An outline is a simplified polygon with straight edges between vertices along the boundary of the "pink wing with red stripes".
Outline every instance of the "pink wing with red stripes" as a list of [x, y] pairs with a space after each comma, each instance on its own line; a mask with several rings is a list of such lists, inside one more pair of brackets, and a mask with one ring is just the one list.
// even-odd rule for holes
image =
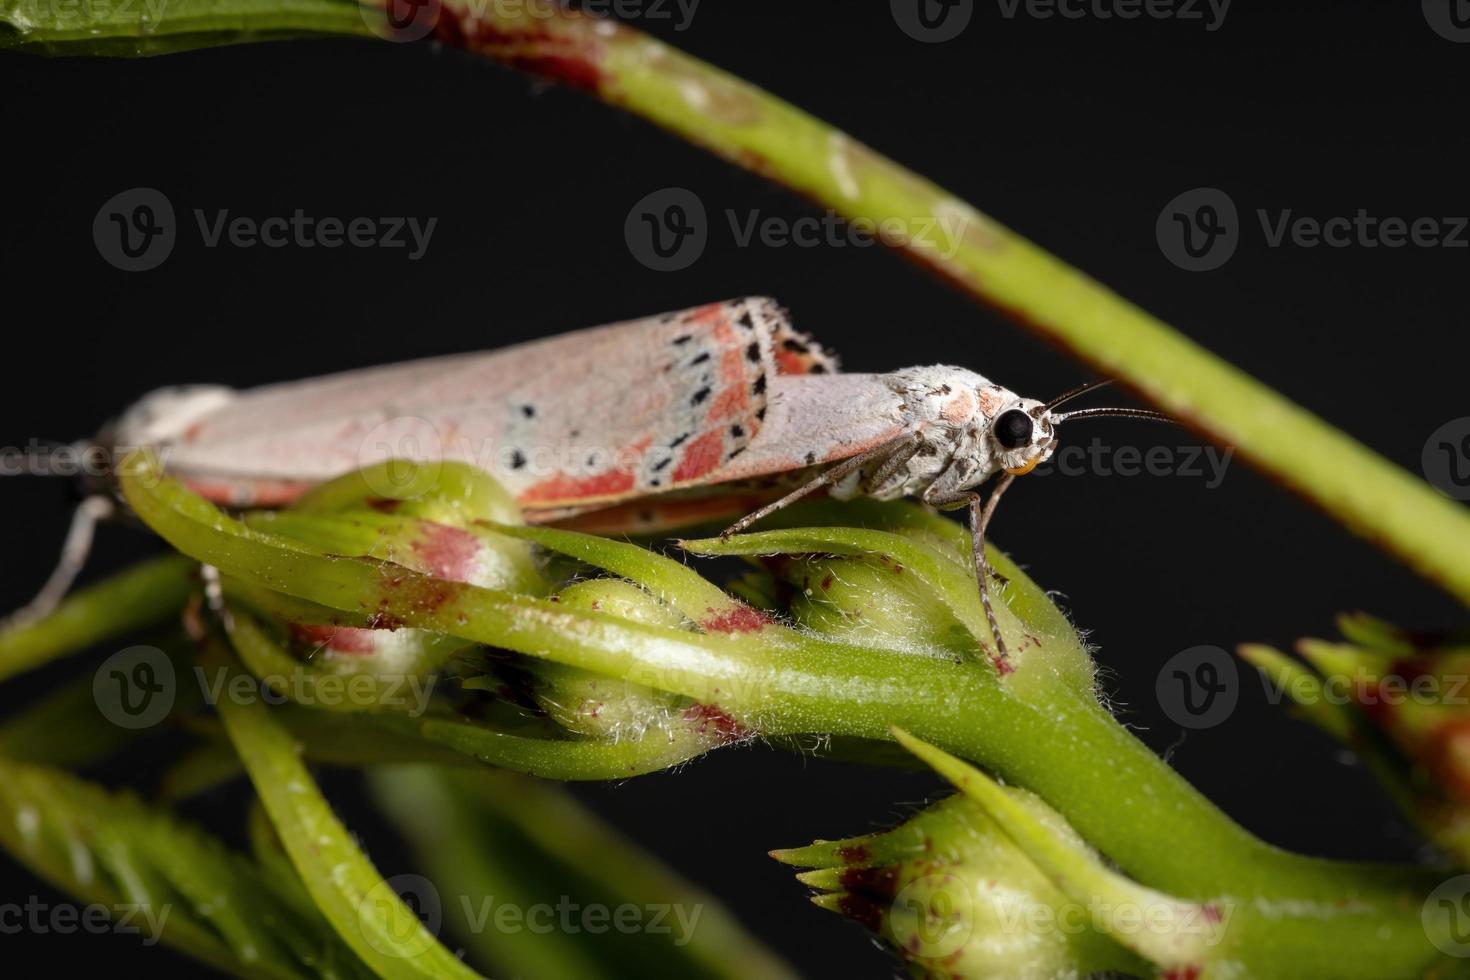
[[835, 376], [835, 361], [793, 327], [771, 299], [748, 298], [591, 329], [491, 352], [433, 359], [254, 389], [191, 421], [164, 443], [166, 466], [212, 499], [237, 505], [282, 503], [320, 481], [388, 458], [451, 459], [472, 463], [493, 473], [528, 510], [590, 506], [688, 487], [777, 473], [849, 455], [897, 433], [897, 399], [877, 375]]

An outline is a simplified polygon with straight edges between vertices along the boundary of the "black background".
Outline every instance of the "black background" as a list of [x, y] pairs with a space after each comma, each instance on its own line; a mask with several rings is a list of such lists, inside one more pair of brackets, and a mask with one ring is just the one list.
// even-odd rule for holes
[[[773, 294], [857, 371], [931, 363], [963, 363], [1021, 392], [1046, 397], [1089, 376], [1060, 353], [881, 248], [737, 247], [722, 217], [727, 208], [790, 219], [820, 213], [808, 203], [596, 101], [433, 46], [336, 42], [269, 44], [129, 62], [3, 56], [3, 280], [6, 305], [0, 443], [83, 437], [145, 390], [185, 380], [247, 385], [432, 354], [496, 347], [573, 328], [748, 293]], [[1217, 31], [1197, 21], [1007, 18], [988, 0], [959, 39], [929, 46], [905, 36], [884, 5], [703, 1], [687, 31], [650, 21], [645, 28], [788, 99], [926, 175], [1114, 288], [1414, 473], [1430, 432], [1466, 412], [1462, 373], [1466, 249], [1268, 248], [1253, 215], [1258, 207], [1309, 215], [1450, 216], [1468, 213], [1463, 92], [1470, 49], [1432, 33], [1417, 3], [1235, 3]], [[1123, 718], [1197, 786], [1250, 829], [1283, 846], [1336, 857], [1412, 859], [1419, 845], [1366, 773], [1323, 737], [1286, 717], [1244, 671], [1239, 708], [1224, 725], [1184, 737], [1153, 695], [1159, 665], [1185, 647], [1329, 634], [1336, 611], [1363, 608], [1415, 627], [1456, 625], [1453, 601], [1241, 465], [1215, 490], [1189, 477], [1051, 476], [1011, 492], [994, 536], [1089, 629]], [[719, 753], [675, 773], [577, 789], [580, 796], [732, 904], [743, 920], [810, 974], [884, 975], [890, 964], [856, 927], [807, 905], [805, 892], [765, 850], [883, 827], [940, 789], [931, 777], [849, 767], [754, 747]], [[438, 217], [427, 255], [410, 263], [402, 250], [203, 248], [191, 209], [260, 217], [276, 215]], [[72, 503], [61, 483], [15, 478], [0, 483], [5, 545], [0, 605], [17, 606], [48, 572]], [[130, 275], [107, 266], [92, 243], [92, 218], [111, 195], [139, 185], [163, 190], [181, 217], [180, 243], [160, 269]], [[1244, 238], [1233, 260], [1213, 273], [1184, 273], [1163, 258], [1154, 221], [1171, 197], [1200, 185], [1224, 188], [1242, 211]], [[622, 226], [635, 201], [668, 185], [695, 190], [714, 218], [709, 249], [688, 271], [654, 273], [629, 255]], [[59, 972], [104, 961], [121, 970], [195, 967], [122, 937], [5, 937], [7, 950], [29, 945]], [[386, 872], [408, 871], [346, 775], [327, 784]], [[1088, 429], [1111, 445], [1191, 445], [1188, 433], [1116, 422]], [[91, 576], [154, 548], [139, 531], [106, 529]], [[6, 863], [0, 901], [52, 893]], [[19, 704], [58, 673], [8, 683], [4, 705]]]

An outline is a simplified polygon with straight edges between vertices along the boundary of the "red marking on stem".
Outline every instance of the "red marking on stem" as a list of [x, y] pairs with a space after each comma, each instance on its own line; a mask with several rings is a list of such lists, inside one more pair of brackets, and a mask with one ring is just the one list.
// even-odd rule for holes
[[510, 67], [589, 91], [598, 92], [608, 79], [600, 64], [603, 53], [600, 46], [591, 39], [590, 32], [564, 33], [553, 32], [544, 25], [500, 27], [476, 15], [471, 8], [461, 15], [444, 6], [435, 28], [435, 36], [440, 42], [483, 54]]
[[684, 713], [684, 720], [695, 730], [702, 734], [713, 733], [723, 741], [729, 742], [749, 737], [752, 733], [741, 725], [730, 715], [716, 705], [697, 703], [689, 706]]
[[1201, 974], [1201, 967], [1196, 964], [1191, 964], [1181, 967], [1172, 968], [1162, 973], [1162, 980], [1198, 980]]
[[897, 892], [897, 873], [892, 867], [880, 868], [867, 868], [860, 867], [844, 869], [840, 875], [840, 882], [847, 890], [861, 893], [880, 898], [892, 898]]
[[411, 543], [411, 548], [426, 570], [437, 578], [466, 583], [472, 576], [481, 547], [481, 542], [475, 535], [461, 529], [447, 525], [426, 522], [423, 535]]
[[743, 605], [736, 605], [723, 612], [718, 613], [711, 607], [705, 611], [711, 615], [700, 621], [700, 625], [708, 632], [741, 633], [758, 632], [773, 621], [766, 613]]
[[842, 847], [837, 850], [838, 857], [846, 864], [860, 864], [865, 863], [871, 858], [871, 853], [867, 845], [851, 845]]
[[834, 574], [829, 573], [821, 580], [820, 587], [822, 591], [829, 591], [834, 582]]
[[1426, 749], [1427, 764], [1437, 777], [1437, 781], [1462, 802], [1470, 801], [1470, 719], [1457, 719], [1440, 724], [1431, 731]]
[[302, 624], [291, 624], [290, 631], [293, 639], [300, 643], [337, 652], [355, 654], [371, 654], [376, 652], [377, 644], [373, 629]]
[[1366, 679], [1360, 678], [1353, 691], [1354, 700], [1362, 712], [1381, 727], [1390, 727], [1393, 720], [1392, 700], [1396, 695], [1390, 692], [1386, 697], [1383, 691], [1383, 679]]
[[845, 894], [838, 900], [838, 909], [840, 913], [859, 922], [873, 932], [880, 931], [884, 914], [884, 908], [871, 900], [859, 895]]
[[1002, 676], [1009, 675], [1015, 671], [1015, 667], [1010, 661], [1008, 657], [998, 656], [992, 656], [991, 660], [997, 671]]
[[538, 55], [502, 55], [496, 57], [510, 67], [544, 77], [577, 88], [592, 92], [598, 92], [606, 77], [600, 66], [587, 58], [570, 55], [542, 54]]
[[1402, 677], [1406, 683], [1411, 683], [1421, 677], [1433, 674], [1435, 668], [1432, 658], [1419, 656], [1402, 658], [1394, 661], [1390, 669], [1391, 674]]
[[404, 621], [398, 617], [385, 612], [380, 611], [373, 614], [369, 621], [369, 628], [375, 630], [396, 630], [406, 627]]
[[1205, 904], [1202, 908], [1202, 913], [1205, 920], [1210, 923], [1217, 923], [1222, 921], [1222, 912], [1220, 908], [1212, 904]]
[[371, 509], [386, 514], [394, 514], [401, 506], [403, 501], [398, 499], [375, 497], [370, 497], [365, 500], [366, 506]]
[[713, 470], [719, 465], [724, 448], [723, 431], [715, 429], [707, 432], [690, 442], [684, 451], [677, 466], [671, 477], [676, 483], [695, 479]]

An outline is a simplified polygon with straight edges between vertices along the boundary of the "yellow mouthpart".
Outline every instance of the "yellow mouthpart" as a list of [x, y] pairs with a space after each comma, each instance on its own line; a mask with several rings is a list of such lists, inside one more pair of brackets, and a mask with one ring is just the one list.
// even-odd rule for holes
[[1040, 462], [1039, 455], [1021, 466], [1012, 468], [1010, 467], [1005, 468], [1005, 472], [1012, 475], [1024, 475], [1032, 471]]

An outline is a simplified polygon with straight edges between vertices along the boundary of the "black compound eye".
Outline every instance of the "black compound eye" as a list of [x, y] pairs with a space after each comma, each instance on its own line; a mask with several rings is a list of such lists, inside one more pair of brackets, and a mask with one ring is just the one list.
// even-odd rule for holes
[[1013, 409], [1000, 414], [995, 423], [995, 438], [1002, 447], [1008, 450], [1014, 450], [1030, 443], [1033, 432], [1033, 421], [1024, 411]]

